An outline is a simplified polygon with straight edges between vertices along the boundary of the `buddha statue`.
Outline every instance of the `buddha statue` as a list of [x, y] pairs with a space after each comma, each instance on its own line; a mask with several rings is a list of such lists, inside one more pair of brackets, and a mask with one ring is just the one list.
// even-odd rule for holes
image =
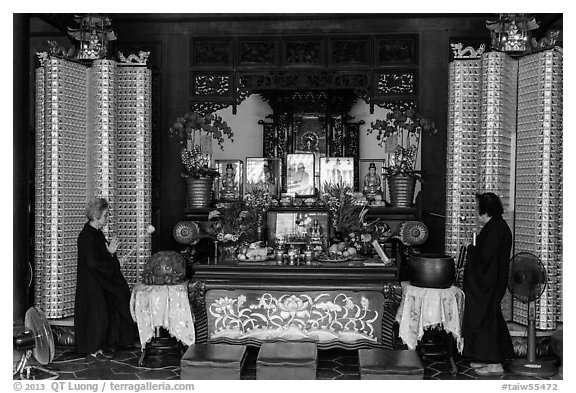
[[238, 184], [234, 170], [234, 169], [231, 163], [227, 163], [225, 173], [222, 177], [220, 184], [220, 199], [225, 200], [235, 200], [239, 198], [238, 188]]
[[375, 163], [370, 163], [369, 168], [368, 174], [364, 178], [364, 186], [363, 190], [364, 194], [368, 200], [374, 200], [377, 195], [381, 195], [381, 181], [380, 177], [376, 172], [376, 168]]
[[318, 219], [314, 219], [313, 225], [311, 226], [310, 231], [310, 243], [313, 245], [321, 245], [322, 243], [323, 234], [323, 230], [320, 224], [319, 223]]

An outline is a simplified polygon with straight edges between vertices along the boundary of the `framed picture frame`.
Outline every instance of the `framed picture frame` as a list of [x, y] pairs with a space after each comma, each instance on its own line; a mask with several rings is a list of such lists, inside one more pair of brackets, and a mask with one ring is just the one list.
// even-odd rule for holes
[[372, 205], [375, 200], [375, 195], [380, 195], [383, 201], [386, 199], [387, 193], [386, 182], [384, 176], [384, 168], [388, 166], [388, 160], [384, 158], [370, 159], [370, 158], [359, 160], [359, 191], [363, 193]]
[[242, 199], [242, 188], [243, 184], [242, 180], [243, 170], [243, 162], [240, 160], [215, 160], [215, 165], [220, 175], [215, 183], [216, 187], [215, 193], [216, 197], [219, 201], [237, 201]]
[[293, 194], [297, 197], [311, 197], [315, 195], [315, 155], [312, 153], [298, 153], [296, 154], [287, 154], [286, 158], [287, 174], [287, 193]]
[[267, 187], [271, 196], [275, 198], [279, 198], [281, 185], [282, 161], [280, 158], [248, 157], [246, 159], [246, 169], [244, 189], [244, 194], [250, 194], [253, 187], [263, 186]]
[[354, 157], [325, 157], [320, 159], [320, 183], [319, 188], [322, 193], [326, 185], [329, 184], [335, 185], [336, 184], [340, 184], [344, 187], [349, 187], [354, 190]]
[[329, 211], [320, 209], [312, 209], [298, 210], [294, 209], [288, 210], [274, 210], [272, 209], [267, 212], [267, 239], [270, 246], [275, 247], [279, 242], [282, 244], [291, 243], [306, 243], [315, 246], [327, 246], [330, 232]]

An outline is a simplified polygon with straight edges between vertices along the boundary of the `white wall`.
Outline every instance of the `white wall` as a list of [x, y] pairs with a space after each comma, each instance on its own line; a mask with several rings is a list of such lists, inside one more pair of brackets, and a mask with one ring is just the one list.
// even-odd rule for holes
[[247, 98], [238, 106], [236, 115], [233, 115], [231, 106], [215, 112], [225, 120], [232, 129], [234, 133], [234, 143], [225, 138], [224, 147], [222, 151], [215, 140], [213, 143], [213, 154], [215, 160], [228, 159], [236, 159], [241, 160], [245, 163], [246, 157], [262, 157], [263, 151], [263, 126], [258, 124], [258, 120], [264, 120], [267, 115], [272, 114], [272, 110], [268, 104], [257, 94], [253, 94]]

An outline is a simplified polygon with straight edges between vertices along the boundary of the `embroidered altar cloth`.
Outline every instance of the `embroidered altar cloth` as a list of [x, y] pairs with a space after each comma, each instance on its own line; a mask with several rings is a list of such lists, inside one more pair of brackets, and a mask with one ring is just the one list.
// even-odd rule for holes
[[190, 345], [195, 343], [195, 330], [188, 296], [187, 283], [172, 285], [145, 285], [141, 283], [137, 283], [133, 288], [131, 297], [130, 306], [132, 317], [137, 323], [140, 337], [140, 342], [143, 349], [146, 344], [153, 336], [157, 327], [164, 327], [171, 335], [179, 340], [186, 345]]
[[447, 332], [452, 334], [456, 342], [458, 351], [462, 353], [464, 343], [461, 330], [464, 306], [464, 294], [462, 290], [453, 286], [446, 289], [426, 288], [413, 286], [403, 281], [402, 286], [402, 299], [396, 315], [396, 320], [399, 324], [399, 336], [410, 349], [415, 349], [419, 340], [423, 337], [425, 328], [441, 327]]

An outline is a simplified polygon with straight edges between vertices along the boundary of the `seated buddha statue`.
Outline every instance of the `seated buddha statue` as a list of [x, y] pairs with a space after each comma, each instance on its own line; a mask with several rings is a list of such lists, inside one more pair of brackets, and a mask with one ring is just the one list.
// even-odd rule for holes
[[364, 194], [368, 200], [374, 200], [377, 195], [381, 195], [381, 181], [380, 177], [376, 172], [376, 168], [375, 163], [370, 163], [368, 174], [364, 178], [364, 186], [363, 190]]
[[238, 184], [233, 167], [231, 163], [228, 163], [226, 167], [225, 174], [222, 176], [220, 184], [220, 198], [223, 200], [235, 200], [239, 198], [238, 189], [239, 191]]

